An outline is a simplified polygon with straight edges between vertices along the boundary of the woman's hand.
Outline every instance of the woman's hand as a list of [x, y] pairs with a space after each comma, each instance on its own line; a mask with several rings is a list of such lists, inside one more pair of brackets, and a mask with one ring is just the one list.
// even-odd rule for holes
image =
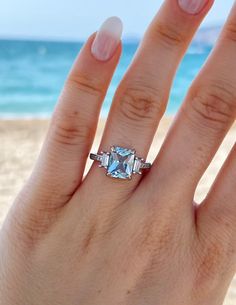
[[[95, 163], [83, 181], [84, 167], [93, 141], [101, 105], [121, 52], [121, 25], [118, 19], [112, 18], [107, 21], [96, 36], [92, 35], [83, 48], [70, 74], [52, 119], [50, 129], [39, 159], [31, 177], [17, 198], [0, 233], [0, 303], [6, 305], [116, 305], [121, 304], [144, 305], [218, 305], [222, 303], [236, 266], [236, 148], [233, 149], [207, 197], [199, 207], [193, 203], [194, 193], [199, 181], [234, 120], [236, 113], [236, 5], [232, 11], [214, 51], [192, 86], [158, 156], [149, 172], [144, 177], [136, 176], [130, 181], [110, 179]], [[134, 59], [116, 93], [100, 147], [107, 152], [112, 144], [136, 149], [138, 156], [146, 157], [156, 129], [165, 109], [173, 78], [179, 63], [184, 54], [195, 31], [212, 4], [213, 0], [167, 0], [151, 24]]]

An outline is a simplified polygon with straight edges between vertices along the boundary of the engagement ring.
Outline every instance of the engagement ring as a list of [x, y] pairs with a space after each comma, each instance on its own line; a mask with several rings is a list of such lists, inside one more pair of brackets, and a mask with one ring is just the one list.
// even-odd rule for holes
[[118, 146], [112, 146], [110, 152], [103, 152], [96, 154], [90, 154], [90, 159], [100, 162], [99, 167], [104, 167], [107, 171], [107, 176], [118, 179], [131, 180], [132, 178], [132, 174], [142, 174], [142, 169], [151, 169], [151, 163], [146, 163], [145, 160], [136, 156], [136, 151], [132, 149], [123, 148]]

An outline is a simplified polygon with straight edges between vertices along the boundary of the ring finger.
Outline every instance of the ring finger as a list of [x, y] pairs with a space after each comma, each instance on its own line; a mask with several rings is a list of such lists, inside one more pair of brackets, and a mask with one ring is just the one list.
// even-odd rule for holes
[[[146, 157], [153, 139], [154, 134], [165, 109], [169, 94], [172, 81], [179, 63], [194, 33], [205, 15], [212, 5], [213, 0], [201, 0], [197, 1], [187, 0], [166, 0], [161, 9], [152, 22], [141, 44], [133, 61], [119, 87], [116, 93], [102, 140], [100, 148], [104, 151], [109, 151], [111, 145], [117, 145], [129, 148], [135, 148], [138, 156], [142, 157]], [[89, 185], [96, 185], [97, 181], [102, 188], [109, 189], [109, 185], [114, 189], [119, 190], [119, 185], [122, 181], [114, 183], [114, 180], [106, 178], [96, 165], [92, 167], [87, 179]], [[118, 196], [127, 196], [137, 185], [140, 178], [136, 178], [122, 186], [122, 194], [115, 192]]]

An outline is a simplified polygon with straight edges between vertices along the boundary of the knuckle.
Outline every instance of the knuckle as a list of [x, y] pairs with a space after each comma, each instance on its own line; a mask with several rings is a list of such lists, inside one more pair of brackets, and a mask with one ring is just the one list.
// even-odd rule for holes
[[164, 104], [160, 95], [157, 90], [154, 90], [150, 88], [127, 88], [125, 92], [119, 100], [118, 104], [119, 112], [126, 122], [127, 120], [132, 121], [139, 124], [142, 119], [142, 124], [145, 122], [149, 123], [153, 123], [153, 121], [158, 115], [162, 115], [164, 111]]
[[64, 112], [59, 114], [58, 116], [56, 115], [52, 123], [52, 127], [54, 130], [53, 135], [54, 133], [54, 139], [57, 143], [69, 145], [80, 145], [80, 144], [85, 142], [89, 137], [90, 139], [92, 130], [80, 116], [79, 111], [69, 112], [64, 111]]
[[[221, 243], [222, 245], [222, 249], [221, 253], [227, 257], [227, 261], [231, 258], [235, 256], [235, 252], [236, 250], [234, 244], [235, 246], [235, 214], [233, 209], [227, 204], [227, 199], [225, 203], [224, 209], [220, 208], [220, 205], [215, 202], [215, 206], [216, 207], [212, 208], [211, 213], [209, 213], [209, 221], [208, 221], [214, 228], [214, 236], [210, 238], [217, 241], [215, 242]], [[208, 235], [210, 236], [210, 232]]]
[[184, 44], [185, 38], [182, 33], [180, 33], [174, 25], [163, 24], [159, 22], [155, 27], [154, 30], [153, 35], [155, 35], [160, 42], [164, 44], [165, 47], [176, 47], [182, 45], [183, 42]]
[[236, 96], [236, 88], [235, 88], [227, 83], [224, 83], [224, 81], [219, 81], [202, 88], [197, 88], [197, 93], [196, 90], [190, 93], [190, 100], [189, 105], [193, 110], [194, 118], [201, 121], [205, 125], [219, 131], [225, 130], [229, 123], [234, 119], [236, 107], [235, 108]]
[[144, 252], [148, 254], [147, 256], [151, 256], [152, 257], [157, 258], [157, 252], [158, 254], [158, 258], [162, 261], [168, 254], [170, 255], [175, 247], [175, 244], [178, 244], [179, 238], [175, 233], [175, 229], [171, 223], [169, 219], [162, 220], [157, 221], [157, 216], [155, 213], [151, 215], [148, 212], [148, 216], [144, 218], [144, 222], [141, 230], [137, 235], [137, 245], [139, 253]]
[[236, 42], [236, 22], [230, 21], [226, 27], [225, 29], [224, 36], [227, 39], [233, 42]]
[[138, 229], [132, 237], [131, 235], [132, 242], [132, 246], [136, 253], [138, 253], [139, 258], [142, 258], [144, 263], [144, 269], [142, 270], [143, 276], [149, 276], [153, 274], [158, 270], [162, 270], [165, 269], [168, 263], [168, 258], [172, 257], [173, 258], [179, 259], [177, 248], [178, 248], [181, 241], [182, 243], [180, 234], [176, 232], [176, 228], [170, 222], [165, 220], [161, 220], [158, 222], [156, 216], [148, 214], [148, 218], [145, 217], [145, 219], [139, 231]]
[[104, 95], [104, 91], [94, 79], [86, 76], [70, 75], [67, 81], [65, 86], [68, 88], [76, 89], [78, 91], [86, 95], [87, 95], [99, 98], [103, 96]]
[[214, 290], [221, 280], [223, 275], [228, 272], [228, 270], [232, 261], [230, 252], [232, 251], [226, 244], [223, 239], [210, 236], [208, 233], [207, 236], [201, 237], [201, 241], [200, 250], [197, 256], [197, 260], [195, 274], [195, 281], [194, 286], [198, 287], [197, 291], [201, 291], [202, 294], [207, 293], [211, 290]]
[[206, 280], [211, 280], [218, 272], [218, 271], [220, 264], [220, 260], [222, 253], [223, 248], [219, 244], [215, 242], [211, 242], [201, 255], [199, 262], [199, 266], [198, 277], [200, 274], [201, 281]]

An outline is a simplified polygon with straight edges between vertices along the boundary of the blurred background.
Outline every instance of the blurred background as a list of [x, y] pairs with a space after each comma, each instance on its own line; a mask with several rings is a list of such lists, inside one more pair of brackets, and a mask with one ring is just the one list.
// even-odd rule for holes
[[[49, 117], [52, 111], [66, 76], [74, 59], [86, 38], [93, 32], [97, 30], [102, 22], [109, 16], [116, 15], [124, 21], [124, 33], [123, 37], [124, 47], [122, 59], [113, 80], [104, 105], [102, 115], [106, 116], [115, 89], [119, 81], [131, 59], [148, 24], [163, 1], [159, 0], [138, 1], [132, 0], [107, 1], [109, 0], [91, 1], [73, 0], [61, 1], [53, 0], [49, 1], [45, 0], [38, 1], [24, 0], [6, 0], [1, 2], [0, 21], [0, 118], [22, 118]], [[215, 5], [203, 23], [190, 48], [178, 72], [172, 92], [167, 114], [174, 114], [179, 106], [190, 83], [209, 54], [230, 9], [234, 0], [216, 1]]]
[[[0, 227], [12, 202], [31, 172], [38, 155], [48, 127], [48, 122], [68, 72], [84, 41], [91, 33], [96, 31], [107, 17], [117, 15], [122, 19], [124, 24], [123, 47], [122, 57], [105, 100], [93, 149], [98, 147], [104, 124], [115, 89], [128, 66], [146, 28], [163, 1], [159, 0], [121, 0], [117, 1], [103, 0], [42, 0], [38, 1], [26, 0], [2, 0], [0, 12]], [[178, 109], [189, 86], [210, 53], [230, 10], [234, 0], [216, 0], [215, 4], [203, 23], [187, 52], [175, 78], [166, 115], [162, 121], [150, 152], [150, 161], [154, 159], [161, 145], [175, 114]], [[235, 140], [236, 125], [229, 133], [199, 185], [195, 197], [199, 202], [204, 198]], [[236, 280], [234, 280], [225, 301], [224, 305], [236, 305]]]

